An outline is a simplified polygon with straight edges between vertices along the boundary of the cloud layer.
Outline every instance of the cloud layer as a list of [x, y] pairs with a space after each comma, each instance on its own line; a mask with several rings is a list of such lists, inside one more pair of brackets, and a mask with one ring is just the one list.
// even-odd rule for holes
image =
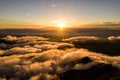
[[[6, 49], [7, 50], [1, 49], [0, 52], [0, 79], [13, 79], [18, 80], [16, 79], [23, 80], [51, 80], [56, 77], [56, 74], [64, 73], [65, 72], [73, 69], [78, 70], [83, 70], [91, 68], [91, 67], [100, 63], [110, 64], [120, 69], [120, 56], [115, 56], [113, 57], [105, 55], [101, 53], [92, 52], [86, 49], [80, 48], [81, 49], [74, 48], [74, 45], [69, 43], [57, 42], [43, 41], [46, 40], [46, 39], [33, 36], [22, 37], [8, 36], [3, 39], [10, 41], [16, 41], [16, 43], [11, 45], [11, 48], [9, 45], [9, 44], [4, 43], [4, 42], [0, 44], [0, 47], [4, 47], [5, 48], [9, 46], [10, 48]], [[91, 37], [77, 38], [75, 37], [74, 39], [72, 38], [69, 40], [75, 40], [76, 39], [81, 41], [82, 38], [83, 42], [85, 40], [96, 40], [99, 38], [95, 37]], [[83, 63], [79, 61], [86, 57], [87, 57], [91, 59], [91, 61], [87, 63]]]

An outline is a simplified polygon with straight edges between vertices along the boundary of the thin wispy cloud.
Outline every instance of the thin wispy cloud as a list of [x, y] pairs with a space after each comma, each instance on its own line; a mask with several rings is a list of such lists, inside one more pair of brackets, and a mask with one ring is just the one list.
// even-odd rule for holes
[[76, 36], [78, 37], [73, 37], [65, 39], [62, 39], [62, 41], [77, 42], [82, 41], [80, 42], [88, 41], [99, 40], [99, 38], [94, 36]]

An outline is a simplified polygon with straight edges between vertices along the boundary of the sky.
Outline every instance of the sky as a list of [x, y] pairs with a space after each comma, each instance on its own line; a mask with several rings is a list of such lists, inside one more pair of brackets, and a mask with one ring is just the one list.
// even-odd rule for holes
[[120, 0], [0, 0], [0, 22], [8, 22], [12, 23], [12, 21], [24, 22], [32, 23], [42, 25], [54, 25], [59, 22], [63, 22], [69, 25], [87, 24], [90, 23], [107, 22], [119, 22], [120, 18]]

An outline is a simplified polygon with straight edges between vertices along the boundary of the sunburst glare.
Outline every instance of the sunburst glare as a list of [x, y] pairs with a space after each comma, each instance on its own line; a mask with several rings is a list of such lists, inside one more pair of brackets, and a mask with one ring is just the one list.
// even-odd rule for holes
[[57, 27], [62, 28], [66, 27], [65, 26], [65, 23], [59, 23], [58, 22]]

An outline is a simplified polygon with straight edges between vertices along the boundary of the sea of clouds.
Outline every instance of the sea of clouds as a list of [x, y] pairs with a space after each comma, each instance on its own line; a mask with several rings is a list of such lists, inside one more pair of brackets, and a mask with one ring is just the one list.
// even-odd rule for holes
[[[1, 42], [0, 45], [0, 80], [4, 79], [19, 80], [51, 80], [57, 76], [57, 74], [60, 74], [68, 71], [73, 69], [78, 70], [83, 70], [91, 68], [91, 67], [100, 63], [109, 64], [116, 67], [120, 69], [120, 56], [111, 56], [105, 55], [101, 53], [92, 52], [86, 49], [80, 48], [79, 49], [74, 47], [75, 46], [71, 43], [67, 43], [66, 41], [80, 41], [99, 40], [99, 38], [94, 36], [82, 36], [74, 37], [66, 39], [62, 39], [62, 41], [60, 42], [52, 42], [47, 38], [36, 36], [25, 36], [21, 37], [13, 36], [8, 36], [0, 39], [8, 42]], [[84, 64], [85, 63], [78, 63], [72, 64], [74, 61], [84, 59], [82, 58], [89, 57], [92, 61], [88, 63]], [[109, 41], [120, 40], [120, 36], [111, 36], [107, 38]]]

